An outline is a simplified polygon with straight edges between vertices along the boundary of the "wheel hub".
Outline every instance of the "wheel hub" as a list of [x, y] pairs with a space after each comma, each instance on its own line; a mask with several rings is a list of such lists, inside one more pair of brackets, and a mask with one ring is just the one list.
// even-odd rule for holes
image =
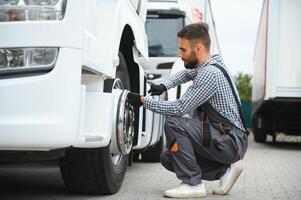
[[128, 103], [127, 99], [128, 91], [123, 91], [121, 96], [119, 102], [117, 113], [117, 122], [116, 126], [117, 132], [117, 142], [120, 152], [124, 155], [129, 154], [132, 148], [134, 131], [134, 108]]
[[114, 96], [113, 120], [112, 135], [110, 147], [111, 156], [113, 163], [118, 164], [122, 156], [129, 154], [132, 148], [133, 143], [134, 129], [134, 120], [135, 118], [134, 113], [134, 109], [128, 102], [128, 95], [129, 91], [123, 89], [122, 82], [118, 79], [116, 79], [113, 88], [112, 92]]

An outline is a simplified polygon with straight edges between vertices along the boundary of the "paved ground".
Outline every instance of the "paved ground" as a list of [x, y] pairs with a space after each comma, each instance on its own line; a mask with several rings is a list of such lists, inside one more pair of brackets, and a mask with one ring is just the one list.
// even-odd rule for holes
[[[174, 174], [167, 171], [157, 163], [148, 164], [139, 162], [128, 168], [125, 180], [121, 189], [117, 194], [109, 196], [82, 196], [70, 194], [66, 191], [60, 176], [59, 170], [57, 166], [43, 163], [13, 164], [8, 164], [0, 166], [0, 200], [9, 199], [9, 200], [22, 199], [35, 199], [39, 200], [46, 199], [90, 199], [107, 199], [126, 200], [131, 199], [136, 200], [146, 199], [150, 200], [161, 199], [165, 199], [162, 195], [165, 190], [175, 186], [179, 183]], [[218, 182], [206, 182], [208, 194], [207, 199], [248, 199], [252, 200], [257, 199], [267, 200], [272, 199], [301, 199], [301, 138], [281, 135], [277, 139], [282, 141], [275, 144], [271, 142], [264, 144], [254, 143], [252, 137], [250, 137], [249, 149], [245, 159], [245, 169], [243, 173], [229, 195], [223, 196], [217, 196], [210, 193]]]

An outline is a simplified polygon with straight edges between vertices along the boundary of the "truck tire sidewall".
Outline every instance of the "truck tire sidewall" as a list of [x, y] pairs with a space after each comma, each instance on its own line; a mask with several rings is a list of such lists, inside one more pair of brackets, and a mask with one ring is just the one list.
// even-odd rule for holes
[[267, 135], [264, 130], [264, 129], [258, 127], [258, 118], [259, 117], [255, 116], [253, 118], [253, 130], [254, 140], [259, 143], [263, 143], [266, 142], [267, 136]]
[[120, 188], [124, 178], [128, 163], [128, 155], [123, 156], [117, 166], [112, 163], [110, 152], [110, 150], [109, 146], [105, 148], [104, 147], [102, 154], [102, 158], [103, 156], [104, 160], [102, 164], [104, 165], [104, 169], [107, 183], [107, 187], [108, 187], [110, 192], [108, 193], [111, 194], [116, 193], [119, 189]]
[[[129, 155], [123, 155], [120, 162], [119, 161], [118, 165], [114, 165], [111, 159], [110, 150], [109, 146], [108, 146], [106, 151], [103, 152], [103, 157], [105, 158], [106, 157], [110, 162], [106, 162], [111, 164], [107, 166], [107, 170], [111, 172], [107, 175], [111, 174], [112, 178], [108, 177], [107, 180], [113, 180], [113, 181], [112, 185], [117, 184], [118, 184], [118, 190], [124, 178], [124, 177], [128, 163]], [[117, 66], [116, 73], [116, 78], [120, 79], [123, 85], [124, 89], [130, 90], [130, 82], [128, 74], [127, 65], [122, 53], [119, 52], [118, 57], [119, 55], [119, 65]]]
[[123, 84], [124, 89], [131, 91], [130, 90], [130, 82], [127, 66], [126, 62], [121, 52], [120, 51], [118, 55], [119, 59], [119, 65], [117, 66], [116, 73], [116, 78], [119, 78]]

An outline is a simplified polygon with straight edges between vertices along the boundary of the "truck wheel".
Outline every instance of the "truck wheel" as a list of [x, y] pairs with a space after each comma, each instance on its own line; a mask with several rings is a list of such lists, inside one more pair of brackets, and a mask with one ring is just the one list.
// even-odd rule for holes
[[126, 89], [130, 91], [130, 82], [127, 66], [126, 62], [121, 52], [120, 51], [118, 55], [119, 57], [119, 65], [117, 66], [116, 73], [116, 77], [120, 79], [123, 85], [124, 89]]
[[140, 154], [135, 152], [133, 154], [133, 161], [135, 162], [139, 161], [139, 158]]
[[110, 153], [110, 147], [108, 146], [103, 148], [85, 149], [80, 148], [67, 150], [64, 158], [60, 159], [60, 167], [63, 179], [67, 188], [71, 191], [76, 193], [87, 194], [112, 194], [117, 192], [122, 184], [126, 169], [128, 160], [128, 156], [120, 156], [118, 160], [116, 158], [114, 163]]
[[267, 135], [264, 131], [263, 129], [259, 128], [258, 127], [258, 121], [259, 121], [257, 117], [254, 117], [253, 120], [253, 130], [254, 140], [259, 143], [263, 143], [266, 142], [267, 136]]
[[[112, 141], [109, 145], [103, 148], [90, 148], [92, 149], [77, 148], [71, 149], [66, 151], [65, 157], [61, 158], [59, 163], [62, 176], [66, 186], [72, 192], [84, 194], [112, 194], [117, 192], [120, 188], [123, 181], [128, 163], [129, 155], [118, 153], [111, 146]], [[114, 88], [126, 89], [130, 90], [130, 83], [128, 75], [126, 62], [121, 53], [119, 53], [120, 62], [116, 72], [116, 77], [120, 79], [122, 83], [120, 84], [114, 85]], [[130, 117], [122, 122], [121, 127], [129, 127], [133, 122]], [[128, 111], [125, 105], [122, 110], [126, 112]], [[120, 121], [115, 123], [121, 123]], [[120, 105], [119, 103], [118, 110]]]
[[161, 136], [159, 142], [142, 153], [141, 154], [141, 158], [143, 162], [160, 162], [160, 156], [164, 148], [164, 141], [163, 136]]
[[253, 128], [253, 130], [254, 140], [259, 143], [263, 143], [266, 142], [267, 136], [268, 135], [261, 130], [257, 130]]

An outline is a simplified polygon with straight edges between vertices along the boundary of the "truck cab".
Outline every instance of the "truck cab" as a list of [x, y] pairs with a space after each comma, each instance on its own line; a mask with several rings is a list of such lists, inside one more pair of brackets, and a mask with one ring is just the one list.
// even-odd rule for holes
[[148, 58], [147, 38], [144, 25], [146, 14], [146, 0], [140, 0], [54, 0], [50, 1], [32, 0], [1, 0], [0, 5], [0, 155], [0, 160], [5, 161], [7, 155], [18, 160], [31, 160], [38, 154], [41, 159], [58, 159], [62, 176], [66, 186], [72, 192], [84, 194], [112, 194], [118, 191], [123, 181], [128, 164], [132, 159], [133, 152], [156, 144], [159, 136], [148, 132], [155, 121], [151, 112], [147, 115], [142, 107], [136, 108], [129, 104], [128, 97], [128, 92], [135, 92], [143, 95], [149, 87], [145, 78], [145, 73], [140, 61]]
[[176, 34], [180, 30], [186, 25], [192, 23], [192, 18], [191, 14], [190, 9], [185, 2], [180, 0], [178, 1], [164, 1], [148, 0], [148, 5], [146, 21], [145, 25], [146, 31], [148, 38], [148, 46], [149, 58], [147, 62], [143, 64], [149, 80], [162, 79], [168, 78], [170, 74], [172, 67], [174, 63], [178, 58], [178, 38]]

